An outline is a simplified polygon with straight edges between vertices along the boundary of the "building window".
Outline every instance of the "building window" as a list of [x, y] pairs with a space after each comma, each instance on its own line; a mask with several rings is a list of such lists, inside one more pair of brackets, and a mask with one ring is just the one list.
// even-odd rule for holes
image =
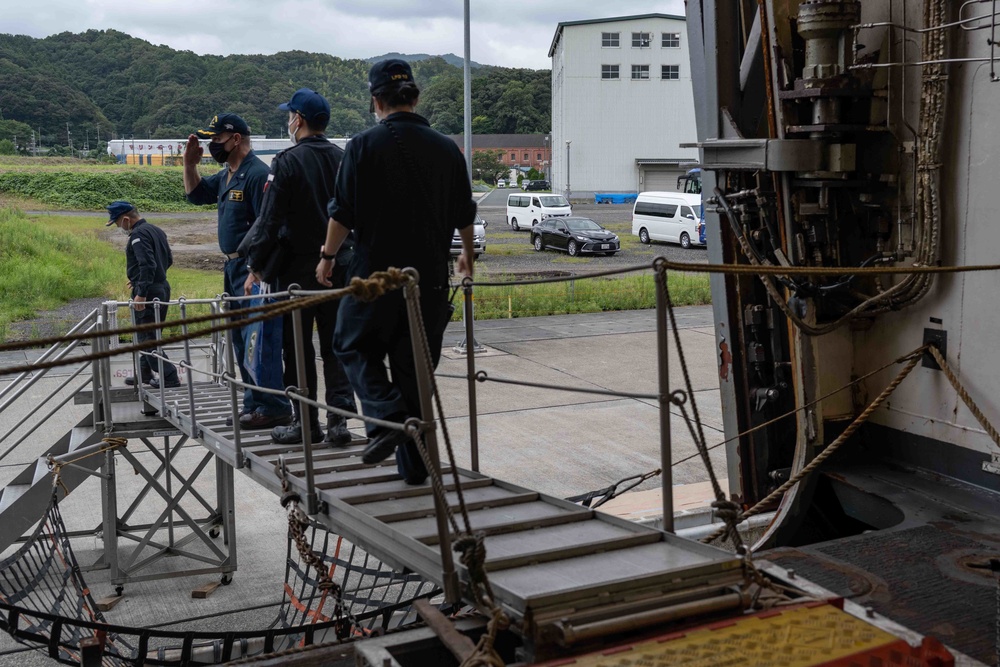
[[529, 159], [529, 153], [525, 152], [524, 155], [523, 159], [526, 161], [530, 160]]
[[512, 152], [511, 151], [510, 158], [512, 161], [516, 160], [516, 153]]
[[536, 161], [541, 161], [542, 159], [542, 153], [537, 153]]
[[602, 32], [602, 47], [609, 48], [618, 48], [620, 45], [620, 33], [616, 32]]
[[662, 33], [662, 42], [661, 44], [662, 48], [680, 48], [680, 33]]
[[651, 33], [645, 32], [632, 32], [632, 48], [649, 48], [651, 45]]
[[649, 80], [649, 65], [632, 65], [631, 72], [631, 76], [632, 80]]
[[619, 80], [619, 65], [602, 65], [601, 78], [604, 80]]
[[661, 80], [679, 80], [679, 65], [661, 65]]

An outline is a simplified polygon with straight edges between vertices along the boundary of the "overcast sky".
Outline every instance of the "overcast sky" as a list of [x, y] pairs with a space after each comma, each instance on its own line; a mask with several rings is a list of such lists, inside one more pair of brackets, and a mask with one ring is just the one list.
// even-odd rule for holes
[[[457, 0], [34, 0], [3, 0], [4, 9], [0, 15], [0, 32], [42, 37], [61, 32], [112, 28], [152, 42], [202, 54], [267, 54], [294, 49], [325, 53], [346, 58], [365, 58], [391, 52], [445, 54], [463, 54], [463, 1]], [[472, 59], [480, 63], [514, 67], [550, 68], [547, 52], [558, 22], [647, 13], [684, 14], [684, 0], [620, 0], [612, 3], [575, 0], [471, 0]]]

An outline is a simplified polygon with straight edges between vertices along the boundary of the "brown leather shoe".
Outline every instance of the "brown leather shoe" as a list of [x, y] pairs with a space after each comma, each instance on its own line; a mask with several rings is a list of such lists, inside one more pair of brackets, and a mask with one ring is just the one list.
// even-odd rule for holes
[[241, 428], [251, 430], [256, 430], [269, 429], [278, 426], [286, 425], [292, 422], [292, 415], [274, 416], [263, 415], [257, 412], [251, 412], [240, 416], [239, 420]]

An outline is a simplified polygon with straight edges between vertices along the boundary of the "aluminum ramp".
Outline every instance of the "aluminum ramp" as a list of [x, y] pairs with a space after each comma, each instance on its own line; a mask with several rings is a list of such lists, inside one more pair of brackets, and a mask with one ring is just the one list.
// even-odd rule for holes
[[[487, 566], [493, 591], [509, 615], [526, 622], [526, 639], [548, 643], [553, 628], [575, 618], [591, 623], [606, 617], [653, 609], [671, 601], [716, 600], [744, 578], [740, 559], [727, 552], [633, 523], [468, 470], [458, 470], [473, 529], [486, 533]], [[402, 571], [413, 571], [443, 587], [442, 561], [431, 485], [409, 486], [397, 474], [394, 458], [375, 466], [361, 463], [364, 440], [341, 449], [320, 444], [313, 445], [313, 464], [320, 511], [314, 518]], [[303, 447], [274, 445], [267, 431], [240, 432], [243, 463], [240, 467], [233, 428], [224, 423], [232, 413], [230, 387], [212, 382], [195, 383], [163, 391], [143, 387], [141, 397], [179, 430], [278, 495], [282, 492], [274, 464], [283, 456], [292, 486], [306, 498]], [[458, 502], [449, 468], [444, 471], [449, 504]], [[467, 583], [469, 574], [456, 562], [459, 578]], [[189, 396], [195, 396], [196, 418], [192, 421]]]

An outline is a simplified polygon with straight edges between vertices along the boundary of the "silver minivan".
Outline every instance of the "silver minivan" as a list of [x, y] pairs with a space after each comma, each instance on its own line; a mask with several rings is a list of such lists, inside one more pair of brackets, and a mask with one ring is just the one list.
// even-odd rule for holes
[[701, 205], [701, 195], [667, 192], [643, 192], [638, 195], [633, 211], [632, 232], [645, 244], [655, 241], [678, 243], [684, 248], [704, 243], [703, 224], [698, 215]]
[[557, 194], [541, 193], [536, 194], [524, 193], [508, 194], [506, 220], [514, 231], [523, 229], [528, 231], [541, 220], [550, 217], [568, 217], [572, 215], [572, 207], [565, 197]]

